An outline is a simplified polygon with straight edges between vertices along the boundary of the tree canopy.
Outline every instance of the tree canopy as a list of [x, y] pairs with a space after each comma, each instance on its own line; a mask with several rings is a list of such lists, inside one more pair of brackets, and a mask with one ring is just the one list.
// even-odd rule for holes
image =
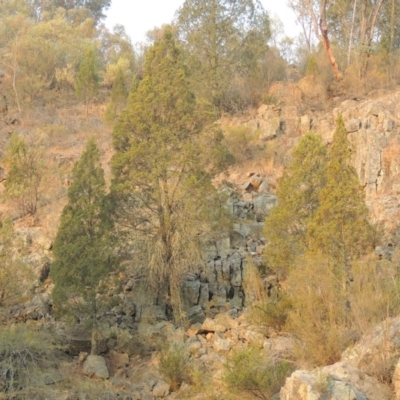
[[308, 133], [302, 139], [297, 147], [293, 150], [292, 161], [280, 180], [277, 191], [278, 203], [277, 207], [273, 209], [265, 224], [265, 235], [270, 241], [265, 254], [267, 265], [285, 276], [293, 266], [296, 259], [306, 251], [307, 245], [307, 232], [319, 206], [319, 195], [325, 184], [325, 168], [327, 151], [320, 136], [314, 133]]
[[[51, 276], [55, 285], [52, 293], [54, 306], [64, 314], [71, 315], [78, 321], [86, 321], [95, 335], [97, 327], [97, 316], [102, 304], [102, 284], [116, 265], [113, 250], [113, 241], [111, 233], [112, 223], [110, 210], [108, 208], [106, 199], [104, 173], [101, 167], [99, 151], [93, 139], [88, 142], [85, 150], [80, 159], [74, 166], [72, 174], [73, 182], [68, 191], [68, 203], [62, 212], [60, 224], [54, 243], [53, 250], [55, 259], [51, 269]], [[94, 335], [91, 352], [96, 353], [96, 340]]]
[[210, 181], [223, 165], [222, 159], [226, 154], [221, 143], [223, 137], [214, 127], [204, 133], [203, 129], [207, 118], [202, 112], [190, 90], [181, 53], [170, 30], [166, 29], [162, 38], [156, 41], [147, 53], [142, 81], [132, 89], [126, 110], [122, 112], [113, 132], [113, 143], [116, 152], [112, 160], [113, 180], [112, 189], [114, 197], [118, 199], [120, 223], [133, 229], [136, 242], [144, 243], [136, 253], [144, 258], [143, 264], [150, 266], [151, 274], [157, 287], [167, 284], [176, 319], [181, 318], [179, 298], [180, 280], [184, 271], [193, 266], [199, 259], [199, 244], [205, 232], [216, 226], [223, 209], [218, 202], [219, 195]]
[[326, 167], [326, 183], [319, 195], [319, 204], [308, 233], [308, 242], [311, 249], [317, 249], [342, 266], [348, 265], [349, 261], [356, 259], [372, 250], [375, 232], [368, 219], [368, 210], [364, 201], [365, 197], [363, 189], [359, 182], [358, 176], [354, 167], [350, 164], [351, 152], [346, 130], [342, 116], [337, 116], [336, 128]]
[[55, 9], [59, 8], [63, 8], [66, 10], [76, 9], [80, 9], [85, 8], [90, 12], [91, 17], [98, 21], [106, 17], [104, 13], [111, 5], [111, 0], [29, 0], [29, 2], [33, 8], [33, 11], [37, 18], [42, 18], [46, 12], [48, 13], [54, 12]]
[[277, 192], [278, 198], [278, 206], [271, 213], [265, 224], [265, 235], [270, 241], [265, 254], [267, 265], [286, 276], [299, 258], [306, 252], [320, 253], [329, 258], [344, 272], [350, 261], [360, 257], [372, 249], [375, 231], [368, 220], [368, 210], [364, 201], [364, 193], [355, 170], [350, 163], [351, 151], [343, 118], [339, 115], [331, 148], [327, 152], [320, 136], [310, 133], [304, 136], [298, 146], [294, 149], [292, 161], [280, 180]]
[[270, 31], [268, 15], [258, 0], [246, 0], [242, 1], [228, 0], [186, 0], [175, 16], [178, 29], [178, 35], [185, 53], [192, 75], [192, 82], [197, 93], [217, 106], [222, 107], [229, 87], [235, 75], [250, 74], [267, 51], [267, 42], [270, 36]]

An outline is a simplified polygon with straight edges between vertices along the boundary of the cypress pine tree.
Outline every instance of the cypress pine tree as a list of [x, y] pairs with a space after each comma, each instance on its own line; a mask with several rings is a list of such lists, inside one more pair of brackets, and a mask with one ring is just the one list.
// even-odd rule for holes
[[94, 140], [90, 140], [80, 160], [75, 164], [72, 175], [73, 182], [68, 191], [68, 203], [63, 210], [59, 227], [53, 248], [55, 260], [51, 269], [51, 276], [55, 285], [53, 292], [53, 303], [62, 313], [72, 316], [77, 320], [86, 320], [92, 331], [92, 353], [97, 353], [96, 344], [96, 317], [101, 305], [102, 280], [108, 276], [115, 264], [115, 260], [112, 254], [112, 242], [110, 232], [112, 225], [106, 205], [104, 172], [101, 167], [99, 151]]
[[309, 228], [307, 242], [311, 250], [319, 251], [328, 256], [340, 267], [348, 266], [350, 261], [360, 257], [372, 249], [375, 236], [375, 231], [368, 220], [368, 210], [364, 201], [364, 193], [359, 181], [355, 168], [350, 165], [351, 152], [346, 130], [342, 116], [338, 116], [332, 145], [329, 152], [326, 170], [326, 185], [319, 195], [319, 207]]
[[[205, 142], [202, 130], [205, 117], [200, 115], [195, 98], [189, 90], [186, 73], [181, 54], [175, 43], [171, 30], [166, 28], [161, 39], [157, 40], [147, 53], [142, 81], [131, 92], [127, 108], [122, 114], [113, 132], [113, 143], [116, 152], [112, 161], [113, 175], [112, 191], [119, 202], [120, 222], [131, 227], [136, 243], [144, 243], [137, 246], [136, 261], [142, 255], [143, 265], [150, 268], [152, 278], [158, 289], [162, 285], [168, 286], [175, 317], [180, 320], [180, 281], [185, 270], [199, 261], [199, 242], [204, 232], [217, 224], [223, 208], [213, 201], [218, 197], [211, 180], [223, 165], [219, 162], [225, 153], [221, 144], [222, 136], [211, 131]], [[212, 149], [214, 158], [204, 156], [206, 149]]]
[[277, 207], [273, 209], [265, 224], [265, 235], [270, 241], [265, 253], [266, 264], [280, 274], [286, 275], [293, 265], [296, 258], [303, 254], [306, 249], [306, 238], [309, 225], [319, 205], [319, 194], [325, 183], [324, 172], [326, 157], [326, 149], [320, 136], [313, 133], [309, 133], [304, 136], [299, 144], [293, 151], [291, 164], [285, 171], [279, 182], [277, 193], [278, 201]]

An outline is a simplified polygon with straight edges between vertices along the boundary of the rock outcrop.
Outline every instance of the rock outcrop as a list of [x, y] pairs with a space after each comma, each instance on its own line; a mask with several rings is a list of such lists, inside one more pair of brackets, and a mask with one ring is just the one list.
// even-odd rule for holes
[[346, 364], [341, 363], [337, 363], [330, 366], [325, 367], [312, 371], [297, 370], [289, 377], [280, 392], [280, 400], [342, 400], [346, 399], [351, 400], [391, 400], [391, 392], [388, 387], [379, 382], [376, 378], [366, 375], [356, 368]]
[[83, 371], [86, 375], [95, 377], [103, 379], [108, 379], [109, 377], [109, 372], [104, 357], [95, 355], [89, 355], [85, 361], [83, 365]]
[[[281, 389], [280, 400], [301, 400], [350, 399], [361, 400], [365, 399], [372, 400], [400, 399], [400, 317], [390, 318], [379, 324], [368, 334], [362, 336], [358, 342], [344, 351], [340, 362], [311, 371], [297, 370], [286, 381], [286, 385]], [[388, 385], [381, 382], [391, 382], [394, 390], [394, 396]]]

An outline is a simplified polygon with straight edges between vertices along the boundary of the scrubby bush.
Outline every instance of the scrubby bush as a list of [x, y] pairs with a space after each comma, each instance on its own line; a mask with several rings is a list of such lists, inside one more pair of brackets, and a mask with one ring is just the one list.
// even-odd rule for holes
[[249, 127], [243, 126], [232, 126], [225, 129], [225, 141], [228, 148], [235, 158], [237, 164], [241, 164], [248, 160], [253, 160], [256, 158], [260, 158], [264, 157], [263, 147], [261, 147], [259, 143], [257, 143], [258, 132], [253, 130]]
[[[392, 261], [377, 261], [372, 258], [353, 262], [347, 273], [343, 272], [339, 274], [334, 262], [321, 255], [307, 255], [297, 260], [296, 267], [291, 273], [285, 284], [292, 306], [285, 329], [297, 337], [302, 345], [298, 349], [297, 356], [300, 363], [305, 364], [309, 367], [325, 365], [336, 362], [340, 359], [342, 352], [384, 319], [398, 315], [400, 308], [399, 281], [397, 275], [398, 256], [395, 252]], [[383, 381], [387, 381], [388, 372], [394, 367], [391, 359], [382, 353], [382, 366], [370, 373]]]
[[267, 298], [262, 302], [257, 303], [251, 306], [250, 311], [250, 318], [253, 322], [263, 326], [272, 327], [279, 330], [283, 329], [286, 323], [289, 314], [292, 307], [291, 299], [287, 295], [282, 292], [278, 299], [274, 300]]
[[359, 335], [368, 333], [371, 327], [379, 323], [385, 318], [399, 315], [400, 307], [400, 282], [398, 276], [398, 268], [400, 257], [400, 253], [397, 249], [393, 254], [392, 261], [387, 260], [377, 261], [373, 255], [365, 260], [354, 262], [351, 267], [351, 283], [349, 287], [349, 293], [348, 297], [352, 312], [352, 322], [355, 329]]
[[5, 186], [4, 195], [5, 199], [17, 205], [19, 212], [23, 215], [33, 215], [36, 213], [40, 197], [40, 190], [45, 168], [43, 161], [44, 149], [44, 141], [42, 137], [33, 135], [23, 137], [19, 134], [13, 133], [8, 146], [6, 156], [6, 162], [9, 170]]
[[166, 381], [170, 384], [172, 391], [177, 391], [181, 385], [184, 380], [189, 380], [190, 369], [191, 361], [190, 356], [185, 346], [180, 344], [174, 344], [163, 349], [160, 353], [159, 366], [159, 370], [162, 375]]
[[247, 312], [249, 320], [255, 324], [267, 327], [273, 327], [279, 330], [283, 328], [286, 322], [289, 313], [291, 309], [291, 300], [283, 291], [279, 290], [277, 285], [268, 290], [265, 286], [259, 269], [254, 264], [251, 259], [248, 259], [246, 265], [246, 273], [244, 277], [243, 285], [246, 295]]
[[35, 331], [20, 325], [16, 325], [12, 327], [0, 327], [0, 399], [2, 394], [6, 394], [6, 399], [17, 398], [28, 398], [33, 399], [44, 390], [45, 386], [58, 380], [59, 373], [57, 371], [54, 341], [52, 337], [43, 329]]
[[285, 329], [294, 335], [302, 345], [298, 348], [297, 357], [301, 364], [305, 364], [309, 367], [324, 365], [336, 362], [345, 348], [351, 343], [351, 320], [346, 295], [346, 282], [336, 276], [334, 266], [326, 257], [319, 255], [307, 255], [297, 259], [296, 268], [292, 270], [285, 284], [289, 296], [293, 307], [289, 315]]
[[280, 390], [286, 377], [289, 376], [293, 369], [292, 365], [286, 361], [276, 359], [272, 357], [268, 357], [257, 348], [251, 347], [244, 350], [240, 350], [233, 353], [228, 359], [224, 367], [224, 371], [223, 380], [230, 390], [237, 392], [238, 391], [250, 393], [254, 397], [260, 399], [269, 399]]

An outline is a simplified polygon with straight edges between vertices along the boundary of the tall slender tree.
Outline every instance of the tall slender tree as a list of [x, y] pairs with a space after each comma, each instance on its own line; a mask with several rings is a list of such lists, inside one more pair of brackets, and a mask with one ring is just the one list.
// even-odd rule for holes
[[278, 198], [278, 206], [272, 210], [270, 215], [265, 224], [265, 235], [270, 241], [265, 254], [267, 265], [285, 277], [293, 266], [296, 259], [304, 253], [307, 247], [306, 239], [309, 226], [319, 206], [319, 195], [325, 183], [326, 148], [320, 136], [313, 133], [308, 133], [302, 139], [298, 146], [294, 149], [290, 166], [287, 168], [279, 182], [277, 194]]
[[[215, 129], [203, 134], [203, 125], [206, 118], [197, 106], [195, 97], [189, 90], [188, 80], [180, 51], [176, 45], [171, 30], [166, 28], [161, 39], [157, 40], [148, 51], [142, 81], [131, 92], [127, 108], [122, 114], [113, 132], [113, 141], [115, 152], [112, 162], [113, 175], [112, 191], [117, 199], [121, 226], [128, 226], [134, 236], [132, 243], [142, 243], [137, 247], [136, 260], [142, 255], [144, 264], [150, 267], [152, 281], [158, 289], [163, 285], [167, 284], [175, 318], [179, 320], [182, 316], [180, 309], [180, 285], [182, 276], [185, 271], [199, 261], [199, 247], [203, 233], [212, 231], [224, 210], [218, 202], [218, 195], [211, 181], [222, 165], [219, 161], [225, 153], [221, 143], [222, 137]], [[208, 149], [212, 149], [213, 154], [204, 154]]]
[[342, 269], [349, 265], [350, 261], [358, 258], [372, 249], [375, 236], [374, 229], [368, 220], [368, 210], [364, 201], [365, 195], [359, 182], [356, 170], [351, 164], [351, 151], [343, 118], [340, 114], [337, 119], [336, 128], [326, 167], [326, 184], [319, 196], [319, 206], [308, 231], [308, 245], [310, 249], [319, 251], [328, 256]]
[[68, 203], [63, 210], [59, 227], [53, 248], [55, 260], [51, 268], [51, 276], [55, 286], [53, 292], [53, 303], [62, 313], [72, 316], [77, 320], [87, 322], [92, 332], [92, 354], [97, 354], [97, 318], [99, 311], [104, 303], [102, 293], [103, 283], [115, 266], [115, 258], [113, 254], [113, 242], [111, 232], [112, 224], [106, 200], [104, 173], [100, 163], [100, 154], [94, 140], [90, 140], [80, 160], [75, 164], [72, 175], [73, 182], [68, 191]]

